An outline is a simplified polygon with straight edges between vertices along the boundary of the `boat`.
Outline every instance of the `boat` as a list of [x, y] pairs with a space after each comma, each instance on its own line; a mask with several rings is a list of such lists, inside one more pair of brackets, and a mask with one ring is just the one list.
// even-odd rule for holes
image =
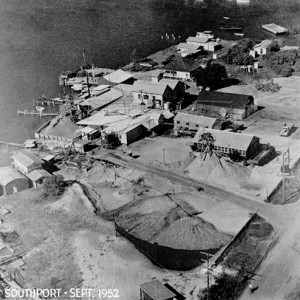
[[244, 35], [244, 33], [236, 33], [235, 31], [234, 35], [236, 36], [240, 36], [243, 37]]
[[222, 17], [226, 20], [230, 20], [230, 18], [225, 16]]
[[225, 25], [221, 27], [220, 26], [220, 30], [233, 30], [238, 31], [243, 29], [243, 26], [239, 25]]

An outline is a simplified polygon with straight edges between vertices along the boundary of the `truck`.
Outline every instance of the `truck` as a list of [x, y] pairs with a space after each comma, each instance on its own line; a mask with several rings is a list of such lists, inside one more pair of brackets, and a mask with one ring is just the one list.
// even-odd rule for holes
[[293, 129], [294, 125], [295, 124], [289, 123], [291, 124], [284, 123], [284, 124], [280, 132], [280, 136], [289, 136], [291, 133]]

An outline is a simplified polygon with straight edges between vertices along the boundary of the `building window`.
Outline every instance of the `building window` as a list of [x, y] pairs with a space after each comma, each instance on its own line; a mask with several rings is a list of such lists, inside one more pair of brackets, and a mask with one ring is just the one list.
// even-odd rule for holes
[[148, 95], [144, 95], [143, 98], [145, 99], [149, 99], [149, 96]]
[[141, 98], [141, 94], [138, 94], [138, 98], [140, 99]]
[[187, 122], [186, 121], [186, 126], [189, 126], [191, 124]]
[[177, 124], [180, 124], [180, 121], [177, 121]]
[[154, 100], [156, 100], [156, 97], [154, 96], [151, 98]]
[[196, 127], [199, 128], [199, 124], [196, 124]]

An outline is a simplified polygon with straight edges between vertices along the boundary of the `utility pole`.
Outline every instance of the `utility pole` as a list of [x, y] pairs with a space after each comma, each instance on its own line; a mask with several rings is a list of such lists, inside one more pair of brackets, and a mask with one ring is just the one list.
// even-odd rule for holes
[[283, 203], [285, 203], [285, 153], [287, 152], [284, 152], [282, 156], [282, 176], [283, 192], [282, 190]]
[[163, 156], [164, 166], [166, 164], [165, 157], [165, 150], [167, 149], [162, 149], [163, 151]]
[[207, 300], [209, 300], [209, 290], [210, 284], [209, 279], [210, 281], [209, 277], [211, 270], [210, 266], [209, 265], [209, 257], [212, 256], [210, 257], [214, 256], [206, 252], [198, 252], [201, 254], [206, 255], [207, 267]]

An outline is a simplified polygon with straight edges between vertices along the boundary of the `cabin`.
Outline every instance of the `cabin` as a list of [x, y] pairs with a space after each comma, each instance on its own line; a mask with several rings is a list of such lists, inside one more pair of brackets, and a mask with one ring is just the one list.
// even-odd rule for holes
[[254, 51], [259, 55], [263, 55], [267, 54], [267, 49], [272, 43], [272, 41], [270, 40], [263, 40], [261, 43], [257, 44], [253, 47]]
[[177, 136], [181, 133], [188, 131], [192, 131], [197, 132], [198, 129], [203, 127], [204, 128], [213, 128], [215, 127], [217, 123], [217, 119], [208, 117], [191, 114], [188, 113], [178, 112], [174, 119], [174, 134]]
[[168, 102], [171, 103], [172, 99], [172, 90], [167, 84], [159, 83], [148, 82], [140, 81], [136, 81], [133, 86], [132, 94], [133, 100], [141, 104], [143, 104], [148, 108], [163, 109], [165, 104]]
[[244, 119], [256, 111], [257, 111], [257, 106], [254, 100], [253, 96], [249, 95], [237, 94], [220, 92], [200, 91], [197, 98], [196, 107], [197, 112], [212, 117], [224, 117], [229, 116], [232, 120], [236, 121]]
[[11, 167], [1, 167], [0, 170], [0, 196], [4, 195], [8, 195], [15, 194], [21, 191], [29, 188], [29, 182], [28, 178], [23, 175], [23, 174]]
[[134, 124], [130, 126], [118, 133], [120, 140], [121, 143], [127, 145], [128, 145], [142, 138], [146, 135], [147, 131], [147, 130], [143, 124]]
[[100, 131], [91, 127], [87, 126], [80, 129], [82, 136], [81, 135], [82, 140], [86, 140], [91, 141], [96, 139], [100, 137], [101, 136]]
[[240, 155], [242, 158], [247, 159], [251, 158], [257, 154], [260, 150], [260, 145], [259, 138], [255, 136], [246, 134], [225, 131], [207, 128], [199, 128], [197, 132], [192, 141], [193, 146], [197, 148], [201, 142], [201, 135], [205, 133], [210, 133], [214, 139], [214, 150], [215, 150], [224, 154], [231, 154]]
[[164, 72], [163, 76], [166, 78], [170, 78], [175, 79], [186, 81], [186, 80], [190, 81], [193, 77], [195, 73], [201, 66], [199, 65], [199, 61], [187, 58], [188, 57], [182, 57], [181, 55], [177, 54], [166, 64], [161, 68], [165, 71]]
[[175, 300], [177, 299], [176, 294], [156, 279], [152, 281], [141, 285], [140, 286], [140, 300]]
[[44, 161], [29, 151], [27, 150], [23, 150], [16, 152], [12, 157], [14, 167], [22, 173], [26, 175], [27, 174], [34, 170], [38, 169], [42, 169], [44, 162]]

